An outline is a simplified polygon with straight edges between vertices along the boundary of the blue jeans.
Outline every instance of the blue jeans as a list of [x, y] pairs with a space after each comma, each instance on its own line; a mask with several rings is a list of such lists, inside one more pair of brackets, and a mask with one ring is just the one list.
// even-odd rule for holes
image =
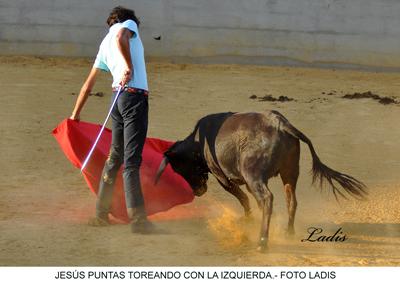
[[[148, 97], [140, 93], [130, 93], [124, 90], [120, 95], [111, 113], [112, 123], [112, 142], [109, 154], [105, 164], [100, 182], [99, 190], [96, 205], [96, 216], [102, 218], [107, 218], [112, 200], [112, 195], [117, 173], [123, 163], [124, 164], [123, 177], [126, 205], [127, 208], [135, 208], [144, 207], [144, 201], [140, 181], [139, 170], [142, 160], [142, 153], [147, 133], [148, 123]], [[113, 93], [112, 102], [117, 93]]]

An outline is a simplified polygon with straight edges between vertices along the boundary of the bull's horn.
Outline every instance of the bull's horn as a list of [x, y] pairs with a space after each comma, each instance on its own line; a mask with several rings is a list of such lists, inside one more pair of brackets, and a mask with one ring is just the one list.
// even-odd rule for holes
[[161, 176], [169, 162], [167, 157], [164, 156], [164, 157], [161, 163], [160, 164], [160, 165], [155, 178], [155, 184], [157, 184]]

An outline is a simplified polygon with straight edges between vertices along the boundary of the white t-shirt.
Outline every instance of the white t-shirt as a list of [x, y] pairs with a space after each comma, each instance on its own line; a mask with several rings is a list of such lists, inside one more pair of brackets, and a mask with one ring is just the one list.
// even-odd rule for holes
[[122, 55], [117, 45], [116, 35], [121, 28], [126, 28], [133, 32], [133, 35], [130, 40], [130, 50], [133, 68], [133, 72], [131, 81], [127, 85], [131, 87], [148, 90], [147, 78], [144, 54], [144, 50], [138, 31], [137, 24], [132, 20], [128, 20], [122, 23], [117, 23], [111, 26], [108, 33], [103, 40], [100, 46], [96, 59], [94, 63], [94, 67], [111, 72], [113, 79], [112, 87], [118, 87], [120, 81], [126, 68], [126, 65]]

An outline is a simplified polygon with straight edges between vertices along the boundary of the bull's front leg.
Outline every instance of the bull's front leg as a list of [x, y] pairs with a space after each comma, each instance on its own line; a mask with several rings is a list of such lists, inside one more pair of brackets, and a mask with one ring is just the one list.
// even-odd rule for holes
[[245, 216], [247, 219], [251, 218], [251, 209], [249, 199], [248, 197], [242, 190], [238, 185], [231, 183], [227, 181], [226, 180], [227, 184], [218, 179], [219, 182], [223, 188], [238, 199], [240, 203], [244, 210]]

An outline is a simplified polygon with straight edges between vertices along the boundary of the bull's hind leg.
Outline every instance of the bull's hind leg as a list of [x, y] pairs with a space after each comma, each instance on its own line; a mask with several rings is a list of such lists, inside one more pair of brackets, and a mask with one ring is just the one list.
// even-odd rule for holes
[[299, 155], [300, 151], [298, 146], [294, 146], [294, 148], [287, 154], [287, 158], [281, 168], [280, 173], [281, 178], [284, 186], [284, 190], [286, 197], [286, 201], [288, 212], [289, 218], [288, 223], [288, 227], [287, 231], [288, 235], [293, 236], [295, 232], [294, 225], [295, 216], [297, 207], [297, 201], [295, 192], [298, 178], [299, 174]]
[[248, 186], [252, 191], [262, 208], [262, 220], [260, 234], [259, 251], [265, 251], [267, 247], [269, 231], [270, 221], [272, 213], [273, 201], [273, 195], [267, 186], [267, 184], [261, 181], [247, 181]]
[[295, 215], [297, 207], [297, 203], [295, 191], [295, 184], [291, 183], [287, 183], [285, 184], [284, 185], [284, 191], [286, 195], [286, 200], [289, 217], [288, 223], [288, 227], [287, 231], [288, 235], [293, 236], [295, 232], [294, 225]]

